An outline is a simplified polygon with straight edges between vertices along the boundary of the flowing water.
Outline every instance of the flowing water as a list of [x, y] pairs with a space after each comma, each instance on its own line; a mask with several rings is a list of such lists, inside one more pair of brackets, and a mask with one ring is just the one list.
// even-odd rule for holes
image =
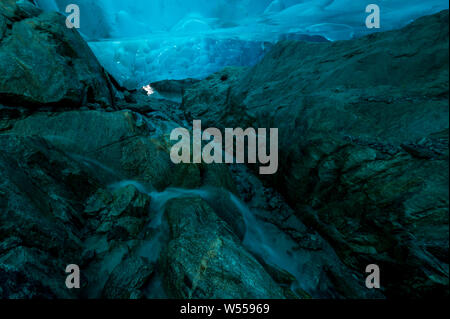
[[[269, 265], [286, 271], [292, 274], [296, 279], [292, 288], [297, 287], [301, 276], [301, 258], [295, 251], [295, 242], [287, 235], [274, 225], [261, 220], [238, 198], [233, 194], [224, 190], [220, 190], [222, 196], [226, 196], [226, 200], [231, 203], [231, 207], [242, 215], [246, 228], [245, 234], [242, 245], [254, 255]], [[151, 199], [150, 216], [151, 216], [148, 227], [155, 235], [141, 247], [141, 255], [147, 257], [151, 262], [156, 262], [162, 249], [167, 242], [168, 238], [168, 227], [163, 218], [165, 207], [168, 201], [178, 198], [186, 198], [194, 196], [198, 196], [210, 204], [214, 210], [218, 209], [215, 199], [219, 190], [212, 188], [191, 189], [169, 188], [161, 192], [149, 191], [146, 187], [139, 183], [134, 181], [123, 181], [110, 186], [115, 189], [132, 185], [136, 187], [139, 191], [148, 195]], [[160, 286], [159, 279], [157, 283], [152, 285]]]
[[[241, 215], [245, 224], [245, 233], [243, 239], [243, 246], [260, 260], [267, 264], [289, 272], [297, 279], [292, 288], [297, 287], [300, 281], [304, 266], [308, 258], [295, 250], [296, 244], [288, 235], [274, 225], [261, 220], [237, 197], [229, 191], [212, 188], [191, 189], [169, 188], [161, 192], [155, 191], [151, 187], [133, 180], [125, 180], [111, 184], [108, 189], [115, 190], [132, 185], [140, 192], [147, 195], [151, 198], [149, 220], [146, 231], [151, 235], [138, 250], [140, 255], [147, 258], [151, 262], [156, 263], [162, 250], [169, 240], [169, 229], [163, 218], [166, 204], [172, 199], [198, 196], [207, 202], [217, 213], [221, 210], [233, 210], [235, 214]], [[148, 296], [155, 298], [164, 298], [165, 294], [162, 289], [162, 278], [156, 275], [147, 288]], [[119, 177], [111, 169], [94, 160], [71, 153], [78, 160], [88, 165], [98, 168], [113, 177]]]

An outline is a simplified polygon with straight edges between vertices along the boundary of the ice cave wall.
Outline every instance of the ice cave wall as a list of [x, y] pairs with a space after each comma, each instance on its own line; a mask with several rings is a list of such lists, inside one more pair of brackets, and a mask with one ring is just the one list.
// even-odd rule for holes
[[104, 67], [117, 78], [122, 85], [133, 88], [152, 82], [165, 79], [202, 78], [228, 65], [251, 65], [257, 62], [270, 48], [273, 43], [283, 38], [297, 38], [313, 41], [321, 40], [320, 36], [332, 41], [348, 39], [377, 31], [365, 28], [366, 6], [371, 3], [377, 3], [381, 9], [382, 25], [380, 31], [401, 27], [421, 16], [431, 14], [448, 8], [448, 2], [444, 0], [379, 0], [375, 1], [353, 0], [175, 0], [136, 0], [132, 1], [110, 0], [35, 0], [43, 9], [64, 12], [67, 5], [71, 3], [79, 4], [81, 12], [81, 31]]

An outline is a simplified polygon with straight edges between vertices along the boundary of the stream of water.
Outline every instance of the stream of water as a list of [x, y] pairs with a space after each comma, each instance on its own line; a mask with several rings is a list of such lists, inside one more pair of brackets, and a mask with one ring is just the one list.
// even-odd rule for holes
[[[216, 212], [226, 210], [232, 210], [234, 215], [242, 216], [245, 226], [245, 231], [242, 243], [244, 247], [260, 260], [264, 261], [267, 265], [287, 271], [296, 278], [292, 288], [298, 287], [300, 282], [305, 283], [305, 265], [310, 261], [309, 257], [296, 250], [296, 243], [285, 233], [273, 224], [263, 221], [253, 212], [236, 196], [227, 190], [211, 188], [189, 189], [169, 188], [161, 192], [156, 191], [134, 180], [124, 180], [112, 184], [107, 188], [115, 190], [132, 185], [140, 192], [147, 195], [151, 198], [149, 221], [146, 229], [150, 235], [139, 250], [139, 254], [153, 263], [157, 262], [162, 250], [169, 240], [169, 229], [163, 218], [166, 204], [172, 199], [198, 196], [207, 202]], [[161, 276], [155, 276], [147, 289], [147, 297], [156, 298], [166, 298], [162, 288], [162, 280]], [[99, 162], [82, 158], [85, 163], [104, 170], [111, 175], [115, 175], [113, 171]]]
[[[259, 219], [240, 199], [233, 194], [224, 190], [220, 191], [232, 205], [231, 207], [240, 213], [244, 220], [246, 228], [243, 242], [243, 246], [253, 254], [263, 260], [267, 264], [289, 272], [296, 278], [293, 288], [297, 286], [301, 276], [300, 256], [296, 255], [294, 247], [296, 246], [295, 242], [288, 236], [274, 225], [265, 222]], [[169, 188], [161, 192], [149, 191], [140, 183], [133, 181], [123, 181], [110, 186], [115, 189], [133, 185], [141, 192], [146, 194], [151, 197], [150, 219], [148, 227], [153, 231], [155, 235], [141, 247], [141, 254], [149, 259], [153, 262], [156, 262], [167, 238], [167, 233], [168, 229], [163, 220], [164, 213], [167, 202], [176, 198], [185, 198], [194, 196], [198, 196], [210, 204], [215, 211], [217, 208], [214, 199], [217, 194], [217, 190], [212, 188], [191, 189]]]

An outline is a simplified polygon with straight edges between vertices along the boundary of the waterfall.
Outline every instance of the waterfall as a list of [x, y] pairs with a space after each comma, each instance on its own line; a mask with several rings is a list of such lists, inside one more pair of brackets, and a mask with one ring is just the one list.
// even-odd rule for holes
[[[253, 254], [264, 261], [267, 265], [276, 267], [291, 273], [296, 279], [292, 286], [297, 288], [302, 277], [302, 266], [308, 261], [295, 251], [296, 243], [287, 235], [281, 230], [274, 225], [260, 220], [242, 201], [229, 191], [221, 190], [234, 207], [243, 217], [246, 227], [243, 246]], [[210, 204], [214, 210], [218, 208], [214, 204], [214, 198], [218, 190], [213, 188], [190, 189], [173, 188], [169, 188], [161, 192], [149, 191], [140, 183], [133, 181], [124, 181], [111, 185], [112, 188], [119, 188], [133, 185], [141, 192], [148, 195], [151, 199], [150, 212], [151, 220], [149, 221], [148, 228], [155, 232], [155, 236], [145, 243], [141, 249], [141, 254], [146, 257], [155, 262], [158, 258], [167, 237], [168, 227], [163, 220], [164, 213], [167, 202], [176, 198], [185, 198], [194, 196], [198, 196]]]
[[296, 279], [291, 288], [299, 287], [301, 281], [305, 281], [303, 270], [303, 265], [308, 262], [296, 249], [297, 245], [290, 237], [276, 226], [270, 223], [262, 221], [239, 199], [234, 195], [230, 193], [231, 200], [243, 215], [247, 229], [243, 243], [244, 247], [257, 256], [270, 266], [275, 266], [293, 275]]

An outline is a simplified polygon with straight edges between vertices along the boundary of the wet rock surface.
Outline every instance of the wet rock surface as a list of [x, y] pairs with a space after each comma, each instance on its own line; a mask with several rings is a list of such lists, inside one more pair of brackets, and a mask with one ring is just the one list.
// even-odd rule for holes
[[0, 5], [0, 68], [2, 72], [0, 79], [0, 103], [34, 107], [41, 107], [45, 105], [52, 105], [56, 107], [79, 107], [83, 104], [90, 103], [99, 103], [103, 105], [111, 105], [113, 90], [107, 74], [100, 65], [88, 46], [76, 30], [66, 28], [65, 17], [56, 13], [46, 13], [42, 12], [28, 1], [17, 2], [12, 0], [4, 0]]
[[176, 199], [168, 203], [166, 213], [171, 234], [171, 238], [162, 260], [168, 290], [174, 298], [228, 299], [234, 298], [257, 299], [284, 298], [282, 290], [264, 270], [254, 257], [241, 246], [237, 238], [219, 218], [209, 206], [199, 198]]
[[[144, 91], [127, 91], [114, 85], [78, 34], [65, 28], [63, 16], [41, 12], [28, 2], [7, 0], [0, 2], [0, 148], [0, 298], [106, 298], [119, 299], [160, 298], [364, 298], [439, 296], [448, 295], [448, 61], [447, 12], [420, 20], [405, 29], [351, 41], [332, 43], [281, 42], [256, 68], [228, 68], [199, 83], [167, 81], [156, 85], [162, 91], [183, 95], [183, 103], [163, 94], [146, 95]], [[170, 130], [179, 127], [189, 127], [191, 119], [202, 119], [204, 126], [226, 127], [280, 127], [280, 172], [271, 178], [262, 179], [250, 168], [237, 165], [174, 165], [170, 159]], [[383, 272], [384, 288], [377, 292], [364, 288], [365, 265], [378, 262]], [[82, 290], [66, 289], [66, 265], [80, 265]], [[383, 68], [388, 68], [392, 77], [385, 80]]]
[[[299, 218], [332, 245], [339, 257], [350, 269], [361, 273], [368, 264], [377, 263], [385, 272], [385, 295], [390, 297], [409, 296], [440, 296], [448, 294], [448, 10], [432, 16], [422, 18], [401, 30], [376, 34], [356, 40], [316, 44], [287, 41], [280, 43], [255, 67], [247, 71], [228, 69], [186, 89], [182, 107], [190, 118], [199, 119], [214, 127], [278, 127], [280, 135], [280, 171], [267, 181], [285, 197]], [[231, 83], [222, 80], [224, 73], [231, 73]]]
[[[256, 223], [261, 231], [248, 232], [243, 245], [256, 256], [258, 260], [275, 280], [283, 287], [291, 288], [299, 297], [314, 298], [353, 298], [358, 299], [373, 298], [378, 299], [384, 296], [379, 292], [366, 290], [362, 273], [348, 268], [339, 258], [331, 245], [313, 228], [304, 224], [287, 203], [284, 197], [269, 185], [263, 182], [248, 168], [242, 166], [235, 165], [231, 169], [238, 191], [244, 203], [256, 218], [248, 221], [247, 225]], [[259, 242], [263, 242], [264, 245], [275, 247], [277, 250], [261, 249]]]

